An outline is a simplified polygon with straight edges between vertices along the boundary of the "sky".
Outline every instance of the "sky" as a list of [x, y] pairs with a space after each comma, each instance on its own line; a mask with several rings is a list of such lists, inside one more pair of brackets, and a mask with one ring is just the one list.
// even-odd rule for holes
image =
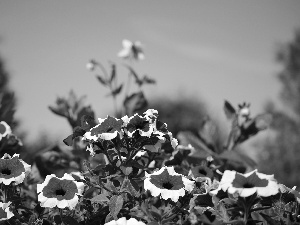
[[184, 95], [198, 97], [206, 102], [212, 114], [221, 115], [224, 99], [229, 100], [235, 105], [244, 101], [251, 102], [253, 114], [261, 112], [267, 100], [279, 101], [280, 85], [276, 77], [281, 68], [275, 61], [275, 56], [279, 46], [292, 40], [295, 31], [300, 25], [300, 1], [259, 0], [247, 1], [229, 0], [225, 1], [209, 0], [191, 0], [187, 1], [171, 0], [160, 1], [156, 0], [146, 1], [133, 0], [119, 1], [81, 1], [77, 0], [19, 1], [1, 0], [0, 5], [0, 54], [10, 75], [10, 88], [15, 91], [18, 103], [16, 117], [21, 122], [20, 129], [26, 132], [28, 140], [36, 140], [45, 131], [49, 137], [62, 141], [71, 131], [66, 120], [53, 114], [47, 107], [54, 104], [57, 97], [66, 97], [72, 88], [78, 96], [86, 95], [86, 103], [91, 105], [98, 117], [103, 118], [114, 110], [111, 99], [104, 97], [108, 92], [95, 78], [95, 74], [86, 69], [86, 63], [91, 59], [95, 59], [108, 68], [110, 60], [116, 63], [120, 81], [127, 81], [127, 73], [124, 67], [124, 61], [116, 56], [122, 48], [122, 39], [140, 41], [143, 45], [146, 59], [133, 65], [139, 74], [146, 74], [157, 80], [157, 85], [145, 87], [145, 95], [149, 100], [164, 97], [177, 99]]

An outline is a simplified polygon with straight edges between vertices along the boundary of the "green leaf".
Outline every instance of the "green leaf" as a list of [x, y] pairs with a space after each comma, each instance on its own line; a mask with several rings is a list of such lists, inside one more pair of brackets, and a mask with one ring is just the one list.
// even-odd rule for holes
[[178, 133], [177, 138], [181, 144], [182, 145], [187, 146], [190, 144], [194, 147], [196, 151], [188, 156], [196, 158], [205, 158], [209, 156], [213, 156], [216, 157], [216, 154], [210, 149], [207, 146], [203, 141], [191, 132], [189, 131], [182, 131]]
[[107, 81], [103, 78], [100, 76], [96, 76], [99, 82], [105, 86], [107, 85]]
[[137, 74], [133, 68], [127, 65], [124, 66], [127, 67], [129, 70], [132, 76], [133, 75], [135, 79], [135, 82], [139, 85], [137, 86], [141, 86], [142, 82], [139, 78], [138, 74]]
[[262, 213], [259, 213], [266, 221], [269, 225], [281, 225], [281, 223], [280, 222], [275, 220], [266, 214]]
[[82, 136], [84, 135], [86, 131], [84, 130], [80, 127], [75, 127], [73, 131], [73, 134], [68, 136], [68, 137], [63, 140], [63, 141], [66, 145], [71, 146], [73, 145], [73, 140], [77, 137]]
[[231, 119], [230, 120], [234, 118], [236, 115], [236, 111], [234, 107], [227, 101], [225, 99], [224, 106], [224, 111], [227, 118], [227, 119]]
[[255, 168], [257, 165], [257, 163], [252, 159], [248, 156], [238, 151], [223, 151], [219, 156], [220, 159], [226, 159], [226, 160], [238, 162], [248, 166], [252, 168]]
[[112, 64], [111, 72], [110, 83], [115, 79], [116, 75], [116, 68], [115, 64]]
[[119, 94], [122, 90], [123, 86], [123, 84], [121, 84], [121, 85], [112, 91], [110, 95], [115, 96]]
[[123, 206], [124, 200], [122, 196], [123, 195], [113, 195], [110, 200], [109, 205], [109, 209], [110, 213], [116, 221], [118, 219], [117, 215], [118, 215]]
[[121, 191], [127, 192], [133, 196], [134, 197], [139, 197], [140, 193], [139, 192], [139, 188], [138, 184], [134, 181], [130, 179], [126, 178], [125, 178], [123, 182], [122, 188]]
[[62, 222], [60, 215], [55, 215], [53, 218], [55, 223], [57, 224], [61, 224]]
[[63, 215], [62, 220], [65, 225], [81, 225], [77, 222], [78, 221], [73, 218], [74, 217], [68, 216], [64, 216]]
[[136, 92], [138, 93], [134, 93], [131, 95], [126, 97], [123, 104], [125, 108], [126, 114], [129, 115], [133, 115], [134, 113], [135, 112], [144, 108], [148, 105], [148, 103], [143, 93], [144, 92]]
[[150, 78], [146, 75], [145, 75], [142, 80], [143, 83], [148, 84], [155, 84], [156, 82], [154, 79]]
[[160, 221], [162, 220], [162, 218], [160, 214], [154, 211], [150, 210], [149, 211], [150, 213], [155, 220]]
[[155, 221], [153, 221], [147, 224], [148, 225], [160, 225]]
[[93, 127], [97, 125], [93, 117], [89, 115], [83, 115], [81, 118], [81, 128], [85, 130], [86, 131], [90, 130]]
[[111, 201], [107, 198], [107, 194], [100, 194], [94, 197], [90, 200], [92, 203], [100, 203], [107, 202]]
[[127, 167], [121, 166], [120, 168], [125, 175], [128, 176], [133, 170], [133, 168], [131, 167]]
[[229, 222], [230, 219], [226, 208], [224, 204], [221, 202], [220, 201], [217, 207], [217, 216], [216, 214], [217, 219], [225, 223]]
[[98, 188], [92, 187], [87, 190], [85, 192], [83, 196], [83, 198], [87, 199], [91, 199], [93, 197], [94, 193], [97, 189]]
[[55, 114], [63, 117], [67, 117], [67, 115], [63, 110], [54, 108], [55, 107], [49, 106], [47, 107]]

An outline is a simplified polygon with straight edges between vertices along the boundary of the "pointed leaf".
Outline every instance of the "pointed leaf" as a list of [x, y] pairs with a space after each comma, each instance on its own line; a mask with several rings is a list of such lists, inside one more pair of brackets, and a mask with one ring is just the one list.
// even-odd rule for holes
[[248, 165], [249, 167], [254, 168], [257, 166], [257, 163], [252, 159], [248, 156], [238, 151], [223, 151], [219, 156], [219, 158], [237, 162]]
[[73, 144], [73, 140], [77, 137], [82, 136], [84, 135], [86, 131], [81, 128], [82, 127], [75, 127], [72, 135], [70, 135], [62, 141], [67, 145], [70, 146], [74, 145]]
[[139, 86], [143, 83], [142, 82], [139, 78], [138, 74], [135, 72], [133, 68], [127, 65], [124, 66], [127, 67], [132, 75], [134, 76], [135, 80], [135, 81]]
[[115, 64], [112, 64], [111, 72], [110, 83], [115, 79], [116, 75], [116, 68]]
[[68, 216], [63, 216], [62, 218], [63, 224], [68, 225], [81, 225], [77, 222], [78, 221], [73, 218], [74, 217]]
[[110, 95], [115, 96], [119, 94], [122, 90], [123, 86], [123, 84], [120, 85], [120, 86], [112, 91]]
[[110, 213], [116, 221], [118, 219], [117, 215], [118, 215], [123, 206], [124, 200], [122, 196], [123, 195], [113, 195], [110, 200], [109, 205], [109, 209]]
[[86, 131], [90, 130], [93, 127], [97, 125], [93, 117], [89, 115], [85, 115], [81, 117], [81, 128], [85, 130]]
[[140, 193], [139, 192], [139, 188], [138, 184], [134, 181], [130, 179], [126, 178], [125, 179], [123, 182], [122, 189], [121, 191], [126, 192], [127, 192], [133, 196], [134, 197], [139, 197]]
[[266, 214], [262, 213], [259, 213], [267, 222], [269, 225], [280, 225], [281, 223], [280, 222], [275, 220]]
[[99, 76], [96, 76], [99, 82], [105, 86], [107, 85], [107, 81], [105, 79], [98, 75]]
[[70, 135], [62, 141], [68, 146], [72, 146], [73, 144], [73, 137], [72, 139], [73, 135], [73, 134]]
[[150, 78], [146, 75], [145, 75], [142, 80], [143, 85], [144, 83], [147, 84], [156, 84], [156, 81], [154, 79]]
[[57, 109], [51, 106], [48, 106], [49, 109], [55, 114], [60, 116], [65, 117], [67, 116], [64, 111], [60, 110], [62, 109]]
[[209, 156], [216, 156], [216, 154], [210, 149], [209, 149], [203, 141], [191, 132], [189, 131], [182, 131], [178, 133], [177, 138], [180, 141], [181, 145], [187, 146], [190, 144], [194, 147], [196, 151], [190, 155], [190, 157], [201, 158], [205, 158]]
[[224, 106], [224, 111], [227, 118], [228, 119], [233, 119], [236, 115], [236, 111], [234, 107], [227, 101], [225, 99]]
[[124, 105], [126, 112], [127, 115], [133, 115], [134, 113], [135, 112], [142, 109], [146, 107], [148, 103], [143, 93], [144, 92], [136, 92], [138, 93], [133, 93], [133, 94], [125, 98], [124, 103]]
[[96, 196], [91, 199], [91, 203], [100, 203], [107, 202], [111, 201], [107, 198], [107, 194], [100, 194]]

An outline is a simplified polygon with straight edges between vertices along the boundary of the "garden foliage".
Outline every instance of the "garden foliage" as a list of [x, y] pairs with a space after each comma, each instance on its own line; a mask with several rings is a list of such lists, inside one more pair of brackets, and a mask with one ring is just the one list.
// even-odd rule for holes
[[[49, 224], [116, 225], [209, 224], [299, 224], [299, 193], [295, 190], [277, 182], [273, 175], [268, 175], [258, 172], [254, 160], [236, 150], [239, 145], [266, 128], [270, 122], [269, 116], [264, 114], [251, 117], [249, 104], [244, 103], [235, 107], [228, 101], [224, 101], [224, 113], [232, 126], [225, 142], [220, 145], [219, 140], [213, 137], [211, 120], [200, 128], [198, 134], [186, 131], [180, 132], [174, 137], [167, 124], [160, 120], [159, 113], [156, 109], [147, 109], [147, 101], [142, 89], [143, 85], [156, 83], [153, 79], [146, 76], [140, 76], [130, 64], [125, 66], [139, 88], [138, 92], [125, 94], [121, 110], [115, 103], [115, 115], [96, 119], [92, 107], [84, 105], [84, 98], [79, 98], [71, 91], [69, 97], [57, 99], [56, 105], [48, 108], [55, 114], [66, 118], [74, 132], [62, 140], [68, 149], [53, 145], [37, 155], [32, 166], [23, 161], [18, 155], [5, 151], [5, 147], [12, 135], [12, 130], [9, 123], [3, 120], [0, 124], [1, 155], [0, 164], [0, 184], [1, 188], [0, 219], [4, 224]], [[95, 75], [99, 83], [109, 89], [109, 96], [115, 101], [125, 87], [117, 82], [117, 65], [112, 63], [109, 74], [102, 64], [92, 59], [87, 66], [89, 70], [94, 71], [99, 68], [103, 75]], [[123, 50], [118, 54], [129, 62], [145, 59], [141, 44], [137, 42], [123, 41]], [[22, 142], [16, 142], [20, 147]]]

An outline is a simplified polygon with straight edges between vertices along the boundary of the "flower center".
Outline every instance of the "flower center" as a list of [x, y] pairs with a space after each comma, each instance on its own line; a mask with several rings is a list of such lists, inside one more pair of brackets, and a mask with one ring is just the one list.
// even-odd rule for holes
[[136, 129], [141, 129], [141, 130], [145, 128], [145, 126], [149, 123], [146, 121], [141, 122], [143, 123], [136, 124]]
[[170, 182], [167, 182], [163, 183], [162, 187], [166, 189], [170, 189], [169, 190], [173, 188], [173, 184], [170, 183]]
[[206, 177], [207, 173], [207, 172], [203, 169], [201, 167], [198, 171], [199, 173], [205, 175]]
[[10, 175], [11, 174], [11, 170], [7, 168], [3, 168], [5, 169], [2, 169], [1, 173], [6, 175]]
[[55, 191], [56, 195], [59, 195], [64, 196], [66, 193], [66, 191], [62, 189], [58, 189], [57, 191], [56, 189], [56, 193]]
[[243, 188], [251, 188], [256, 187], [254, 185], [249, 183], [245, 183], [243, 186]]
[[113, 130], [113, 127], [109, 127], [107, 130], [107, 132], [109, 132]]

